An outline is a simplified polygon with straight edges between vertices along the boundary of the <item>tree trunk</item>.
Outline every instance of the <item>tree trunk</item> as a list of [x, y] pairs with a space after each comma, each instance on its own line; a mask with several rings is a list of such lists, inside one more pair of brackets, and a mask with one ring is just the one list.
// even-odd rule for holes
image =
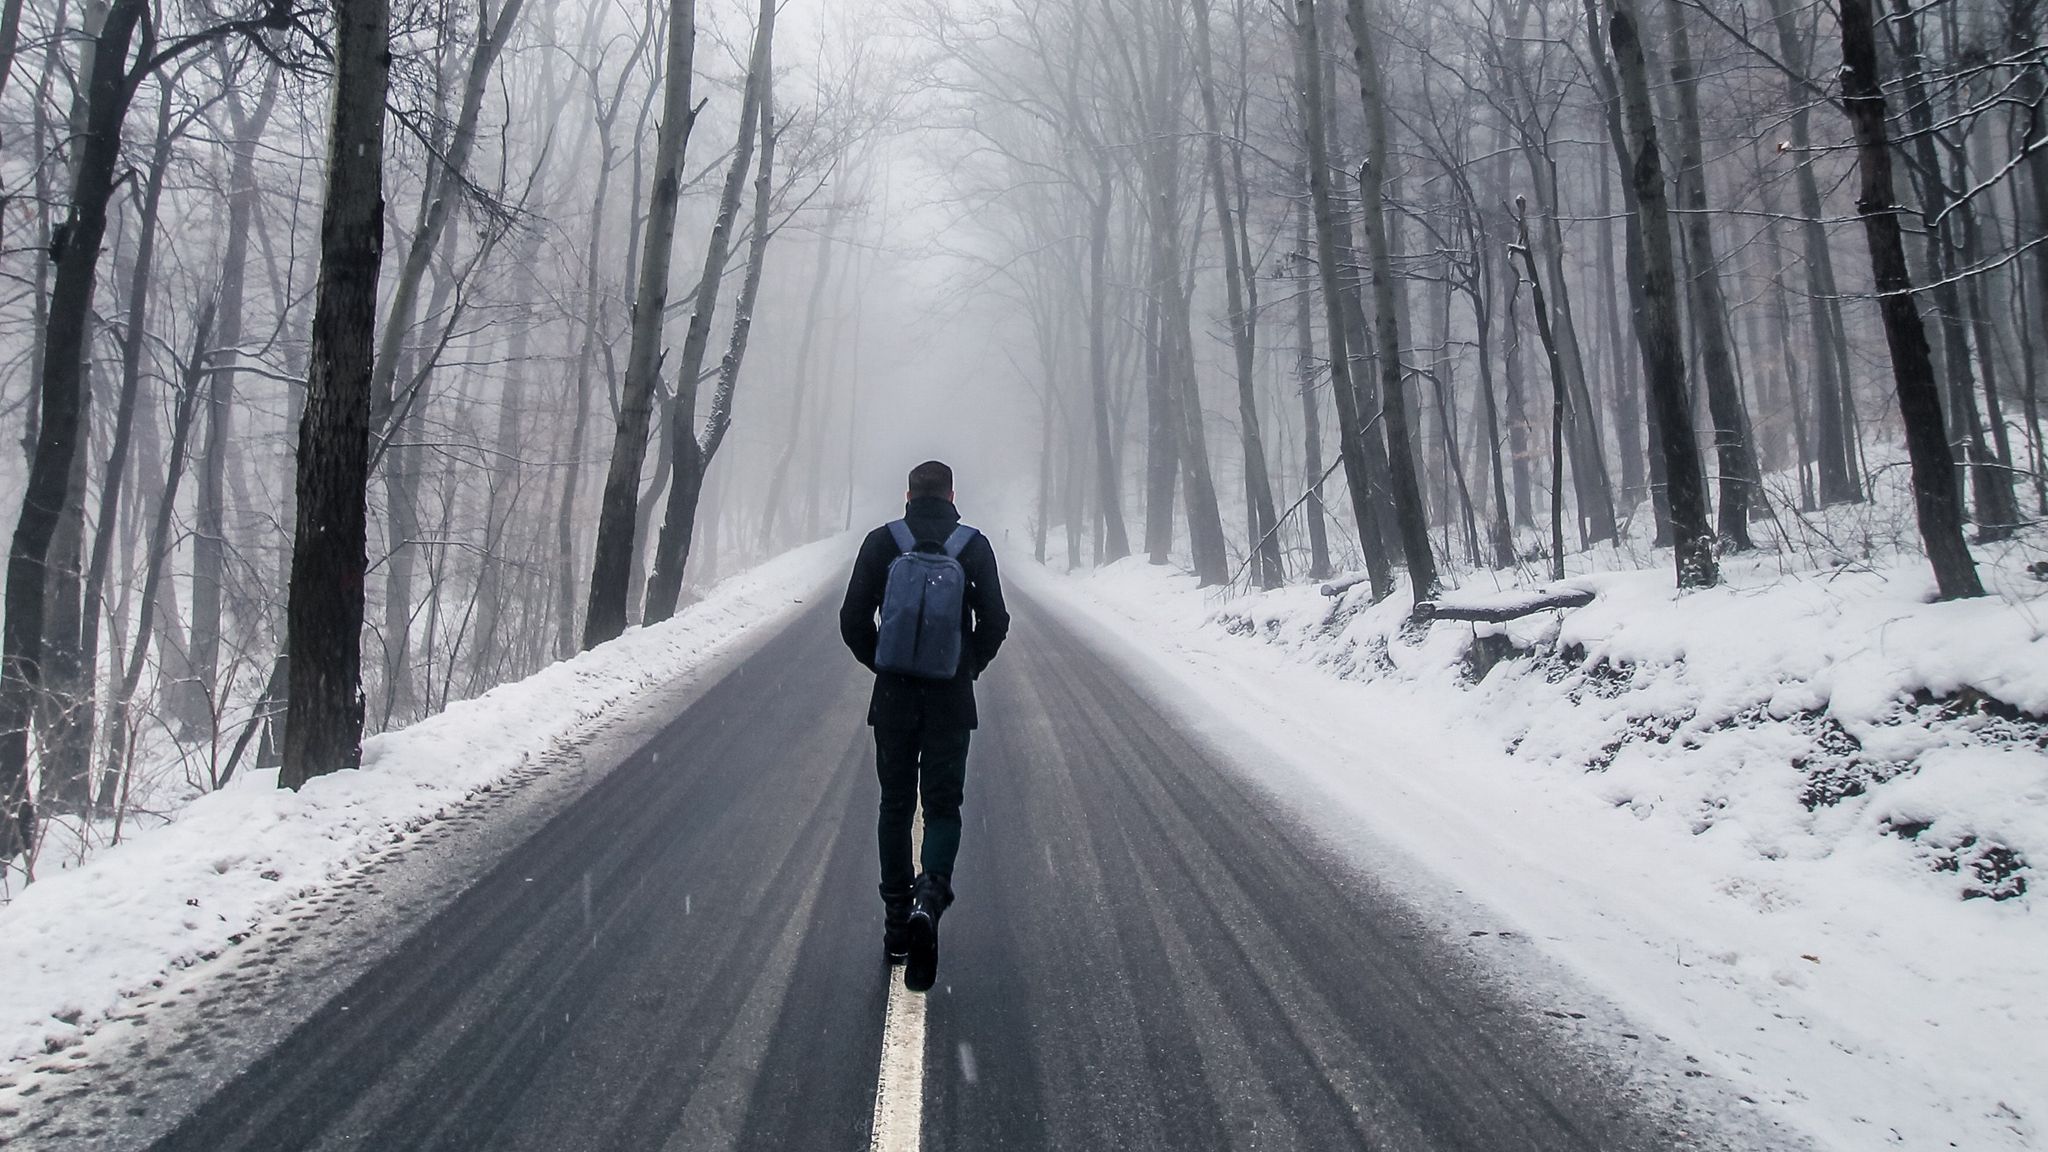
[[1364, 222], [1372, 264], [1375, 306], [1375, 338], [1379, 354], [1382, 411], [1385, 415], [1392, 492], [1415, 602], [1433, 599], [1438, 592], [1438, 580], [1428, 532], [1427, 515], [1416, 475], [1402, 378], [1393, 271], [1388, 240], [1384, 183], [1387, 178], [1388, 132], [1384, 90], [1363, 0], [1347, 0], [1346, 14], [1353, 38], [1367, 127], [1368, 157], [1359, 174]]
[[1090, 202], [1088, 332], [1091, 417], [1093, 425], [1097, 498], [1104, 524], [1103, 563], [1114, 562], [1130, 555], [1129, 535], [1121, 504], [1121, 473], [1110, 419], [1107, 322], [1109, 285], [1107, 268], [1110, 216], [1113, 205], [1111, 175], [1106, 166], [1099, 169], [1096, 191]]
[[[139, 233], [122, 342], [122, 379], [115, 410], [115, 424], [102, 483], [92, 549], [86, 575], [80, 619], [80, 666], [96, 675], [105, 586], [121, 511], [139, 389], [148, 313], [148, 300], [154, 269], [155, 235], [165, 174], [171, 155], [170, 121], [173, 89], [166, 85], [160, 102], [154, 147], [144, 181], [138, 225]], [[55, 772], [61, 781], [77, 781], [60, 785], [60, 792], [70, 802], [91, 801], [90, 741], [58, 758]], [[95, 723], [89, 709], [81, 719], [89, 735]]]
[[1631, 171], [1642, 240], [1642, 279], [1634, 298], [1638, 343], [1642, 354], [1658, 453], [1662, 455], [1671, 513], [1677, 582], [1680, 588], [1712, 587], [1718, 580], [1704, 479], [1688, 398], [1671, 229], [1645, 60], [1633, 0], [1615, 0], [1609, 31], [1619, 78], [1627, 134], [1624, 161]]
[[1691, 272], [1688, 299], [1715, 434], [1719, 471], [1719, 533], [1729, 546], [1742, 551], [1752, 547], [1747, 525], [1760, 483], [1760, 470], [1750, 435], [1741, 382], [1737, 377], [1726, 302], [1722, 290], [1706, 191], [1697, 78], [1692, 61], [1686, 15], [1680, 0], [1665, 0], [1671, 34], [1671, 74], [1678, 98], [1680, 143], [1677, 181], [1683, 210], [1681, 233]]
[[1199, 94], [1204, 114], [1206, 157], [1224, 259], [1226, 302], [1237, 380], [1239, 424], [1250, 525], [1250, 549], [1257, 552], [1260, 586], [1269, 589], [1280, 586], [1284, 577], [1275, 523], [1275, 509], [1260, 427], [1254, 380], [1256, 304], [1246, 289], [1256, 289], [1241, 261], [1242, 239], [1232, 206], [1223, 153], [1221, 119], [1217, 107], [1209, 19], [1209, 0], [1193, 0]]
[[28, 849], [36, 826], [35, 806], [28, 790], [28, 738], [36, 696], [41, 687], [47, 554], [64, 509], [75, 455], [85, 438], [82, 369], [98, 261], [120, 147], [121, 126], [132, 92], [125, 69], [132, 38], [145, 7], [143, 0], [116, 0], [94, 41], [85, 122], [66, 221], [51, 237], [56, 273], [50, 296], [39, 385], [36, 445], [10, 550], [4, 599], [5, 623], [0, 635], [0, 860], [10, 859]]
[[[644, 620], [649, 623], [668, 619], [675, 611], [688, 552], [697, 500], [710, 454], [700, 446], [695, 425], [698, 388], [740, 199], [753, 166], [755, 138], [770, 77], [774, 0], [762, 0], [735, 148], [710, 236], [676, 380], [669, 435], [675, 457], [675, 473], [648, 583]], [[766, 219], [762, 219], [755, 243], [765, 243]], [[718, 437], [724, 433], [715, 410], [712, 419]], [[715, 450], [715, 439], [707, 429], [707, 441]]]
[[[1323, 474], [1320, 409], [1316, 396], [1317, 392], [1310, 280], [1304, 276], [1295, 285], [1295, 326], [1299, 337], [1295, 373], [1303, 411], [1304, 459], [1304, 479], [1308, 486], [1305, 514], [1311, 550], [1310, 579], [1325, 580], [1333, 573], [1330, 561], [1321, 478]], [[1295, 258], [1298, 268], [1308, 268], [1314, 261], [1309, 238], [1309, 204], [1297, 195], [1294, 207], [1295, 229]], [[1299, 186], [1307, 187], [1306, 173], [1297, 168]]]
[[[1850, 381], [1839, 299], [1823, 215], [1823, 202], [1814, 170], [1810, 128], [1809, 92], [1799, 80], [1788, 80], [1788, 96], [1792, 106], [1789, 122], [1789, 145], [1794, 158], [1794, 179], [1805, 259], [1809, 322], [1813, 354], [1813, 410], [1819, 500], [1823, 505], [1860, 501], [1863, 497], [1854, 450], [1850, 443], [1845, 400]], [[1788, 68], [1801, 77], [1808, 75], [1810, 47], [1799, 31], [1789, 0], [1768, 0], [1782, 59]]]
[[1316, 256], [1325, 311], [1333, 394], [1338, 415], [1340, 446], [1354, 518], [1375, 601], [1392, 594], [1393, 576], [1380, 543], [1364, 443], [1368, 430], [1357, 407], [1357, 395], [1352, 379], [1339, 271], [1340, 260], [1325, 133], [1326, 96], [1323, 90], [1322, 55], [1315, 0], [1295, 0], [1296, 64], [1296, 93], [1300, 104], [1307, 147], [1307, 173], [1317, 241]]
[[1517, 251], [1522, 257], [1531, 289], [1533, 312], [1552, 383], [1551, 468], [1551, 498], [1550, 521], [1551, 549], [1551, 580], [1562, 580], [1565, 576], [1563, 522], [1564, 456], [1568, 388], [1563, 364], [1553, 332], [1542, 285], [1530, 245], [1524, 202], [1517, 198]]
[[690, 99], [695, 20], [695, 0], [680, 0], [670, 6], [662, 121], [658, 128], [653, 182], [643, 239], [626, 374], [622, 390], [615, 440], [599, 517], [583, 643], [586, 649], [616, 637], [625, 628], [627, 595], [635, 555], [634, 527], [654, 389], [661, 365], [661, 337], [686, 141], [694, 114]]
[[1912, 469], [1916, 510], [1922, 536], [1943, 600], [1983, 595], [1983, 590], [1963, 536], [1953, 476], [1954, 464], [1944, 427], [1939, 390], [1904, 251], [1892, 175], [1890, 145], [1870, 0], [1840, 0], [1843, 52], [1842, 80], [1845, 110], [1854, 130], [1861, 180], [1858, 210], [1863, 218]]
[[280, 786], [296, 789], [310, 778], [359, 764], [363, 708], [359, 661], [364, 599], [369, 432], [377, 292], [383, 236], [383, 131], [390, 56], [387, 0], [356, 0], [337, 12], [334, 116], [328, 155], [328, 178], [305, 415], [300, 426], [296, 488], [297, 510], [288, 610], [289, 698]]

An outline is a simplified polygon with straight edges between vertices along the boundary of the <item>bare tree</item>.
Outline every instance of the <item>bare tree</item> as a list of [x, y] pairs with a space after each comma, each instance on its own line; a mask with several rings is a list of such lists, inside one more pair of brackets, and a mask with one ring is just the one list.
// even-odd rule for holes
[[320, 274], [314, 314], [305, 414], [298, 433], [297, 511], [287, 617], [288, 703], [280, 786], [296, 789], [313, 777], [359, 764], [363, 711], [360, 652], [365, 595], [367, 494], [376, 301], [383, 237], [383, 132], [390, 65], [388, 4], [383, 0], [359, 0], [338, 13], [335, 36], [335, 100], [329, 141]]

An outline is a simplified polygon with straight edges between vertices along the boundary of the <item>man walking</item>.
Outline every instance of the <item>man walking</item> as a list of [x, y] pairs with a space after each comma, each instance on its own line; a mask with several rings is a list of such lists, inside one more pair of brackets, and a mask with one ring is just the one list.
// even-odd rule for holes
[[[878, 825], [885, 954], [891, 964], [905, 963], [905, 987], [922, 993], [936, 978], [938, 920], [953, 898], [951, 879], [961, 835], [961, 806], [970, 733], [978, 723], [972, 683], [995, 656], [1009, 629], [992, 546], [978, 531], [960, 523], [949, 466], [928, 460], [909, 472], [905, 517], [868, 533], [858, 554], [840, 615], [842, 637], [856, 659], [876, 674], [868, 721], [874, 729], [881, 797]], [[922, 873], [912, 873], [912, 829], [920, 795], [923, 805]]]

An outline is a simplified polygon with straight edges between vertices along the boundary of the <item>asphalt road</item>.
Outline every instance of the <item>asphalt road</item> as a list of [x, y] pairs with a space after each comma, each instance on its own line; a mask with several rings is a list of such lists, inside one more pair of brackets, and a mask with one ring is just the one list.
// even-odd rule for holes
[[[927, 1149], [1662, 1149], [1701, 1143], [1626, 1059], [1593, 1059], [1565, 1026], [1471, 970], [1469, 953], [1346, 865], [1232, 769], [1177, 734], [1171, 719], [1083, 641], [1026, 600], [1008, 648], [982, 682], [983, 726], [971, 753], [958, 903], [944, 922], [940, 982], [925, 1002], [921, 1143]], [[161, 1150], [416, 1149], [866, 1149], [892, 971], [881, 963], [872, 833], [877, 792], [863, 717], [867, 677], [840, 649], [831, 603], [819, 604], [704, 695], [654, 739], [155, 1145]]]

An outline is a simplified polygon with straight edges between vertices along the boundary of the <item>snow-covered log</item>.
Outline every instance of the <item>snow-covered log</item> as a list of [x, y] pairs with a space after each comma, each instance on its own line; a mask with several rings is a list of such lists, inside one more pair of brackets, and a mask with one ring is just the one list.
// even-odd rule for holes
[[1371, 576], [1366, 573], [1355, 573], [1325, 583], [1320, 587], [1321, 594], [1327, 597], [1341, 596], [1352, 588], [1369, 582]]
[[1470, 594], [1453, 594], [1417, 604], [1413, 614], [1419, 620], [1457, 620], [1498, 623], [1547, 610], [1585, 607], [1594, 601], [1595, 592], [1582, 588], [1554, 588]]

